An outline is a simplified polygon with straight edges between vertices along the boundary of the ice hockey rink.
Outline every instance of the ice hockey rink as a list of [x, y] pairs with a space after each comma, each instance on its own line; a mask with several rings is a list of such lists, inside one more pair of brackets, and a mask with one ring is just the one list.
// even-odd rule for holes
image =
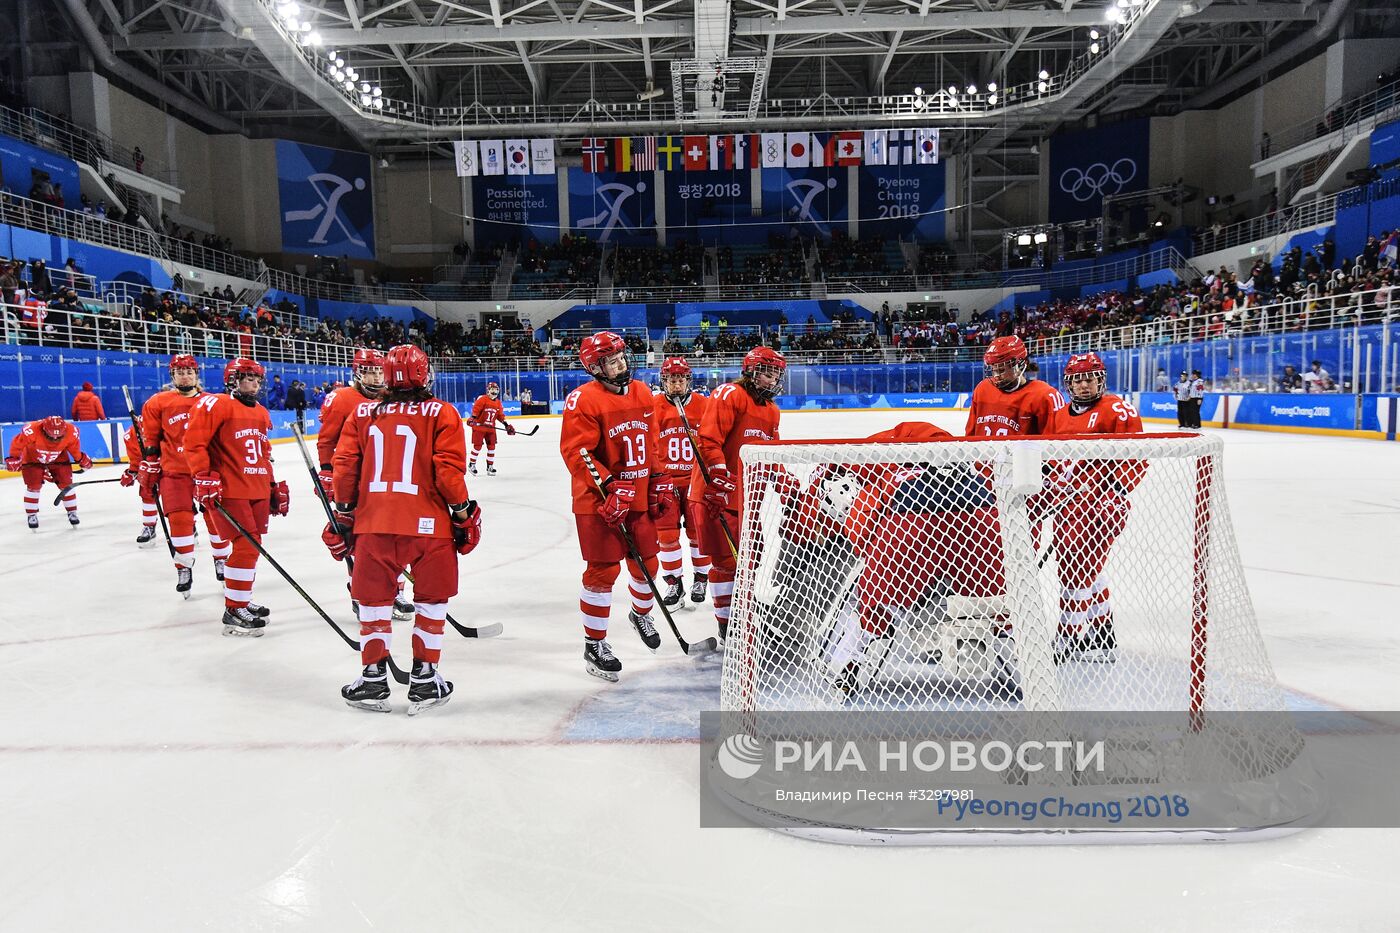
[[[504, 623], [503, 636], [478, 642], [447, 635], [441, 670], [458, 688], [447, 707], [409, 720], [400, 708], [387, 717], [347, 710], [337, 691], [358, 672], [357, 658], [263, 562], [255, 598], [274, 610], [264, 639], [221, 638], [221, 596], [202, 540], [193, 599], [179, 599], [165, 548], [138, 551], [139, 505], [134, 491], [111, 484], [79, 489], [81, 529], [69, 530], [47, 487], [38, 534], [24, 529], [19, 481], [0, 482], [5, 511], [0, 514], [0, 681], [5, 685], [0, 767], [0, 930], [686, 930], [944, 929], [1376, 930], [1400, 928], [1400, 831], [1318, 829], [1271, 841], [1221, 845], [880, 848], [821, 845], [762, 830], [698, 829], [697, 713], [718, 706], [719, 661], [684, 659], [667, 636], [659, 656], [647, 655], [615, 604], [612, 641], [625, 667], [618, 686], [584, 674], [577, 606], [580, 567], [555, 419], [542, 419], [536, 437], [501, 437], [498, 477], [467, 478], [484, 511], [483, 544], [462, 562], [463, 586], [451, 609], [463, 624]], [[1225, 433], [1227, 487], [1244, 563], [1271, 661], [1291, 704], [1328, 709], [1400, 709], [1400, 575], [1400, 444], [1233, 431]], [[318, 541], [324, 518], [296, 450], [277, 447], [278, 474], [292, 485], [292, 515], [274, 521], [265, 546], [350, 630], [344, 573]], [[960, 432], [962, 413], [786, 413], [781, 430], [788, 438], [859, 437], [919, 416]], [[713, 634], [713, 615], [691, 610], [677, 619], [690, 638]], [[406, 629], [395, 642], [401, 666], [410, 654]]]

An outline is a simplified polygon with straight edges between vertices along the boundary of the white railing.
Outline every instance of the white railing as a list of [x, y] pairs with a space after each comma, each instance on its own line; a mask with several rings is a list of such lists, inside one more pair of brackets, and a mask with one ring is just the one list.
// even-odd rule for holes
[[1400, 112], [1400, 81], [1393, 81], [1364, 94], [1336, 104], [1319, 114], [1270, 135], [1270, 156], [1279, 154], [1310, 141], [1341, 130], [1338, 146], [1355, 136], [1370, 130], [1361, 128], [1358, 124], [1371, 117], [1383, 117]]
[[1196, 253], [1207, 253], [1274, 237], [1287, 232], [1300, 231], [1334, 222], [1336, 213], [1336, 195], [1328, 195], [1300, 205], [1285, 208], [1222, 227], [1217, 231], [1210, 229], [1199, 230], [1192, 236]]

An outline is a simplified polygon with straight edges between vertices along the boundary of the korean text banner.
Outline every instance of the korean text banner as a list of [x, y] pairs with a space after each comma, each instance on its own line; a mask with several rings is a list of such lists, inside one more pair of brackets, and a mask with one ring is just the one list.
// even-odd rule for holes
[[667, 173], [662, 176], [666, 185], [666, 226], [669, 238], [708, 242], [761, 242], [766, 235], [761, 225], [752, 223], [751, 192], [751, 171], [746, 168], [736, 171], [701, 171]]
[[800, 234], [830, 236], [834, 229], [844, 229], [848, 215], [848, 197], [847, 168], [833, 168], [785, 169], [762, 172], [762, 208], [764, 217], [783, 225], [784, 230], [796, 229]]
[[502, 243], [534, 241], [545, 243], [557, 242], [559, 237], [559, 201], [557, 178], [552, 176], [479, 176], [473, 179], [473, 208], [477, 250]]
[[1149, 120], [1142, 119], [1075, 133], [1053, 136], [1050, 143], [1049, 220], [1053, 223], [1087, 219], [1102, 215], [1104, 197], [1146, 189], [1149, 181]]
[[941, 241], [945, 239], [945, 164], [864, 166], [859, 171], [859, 235], [892, 238], [913, 235], [922, 241]]
[[629, 244], [654, 243], [656, 222], [654, 183], [654, 172], [589, 172], [571, 166], [568, 177], [569, 213], [571, 230], [601, 241]]
[[0, 136], [0, 184], [19, 197], [29, 197], [36, 184], [42, 181], [44, 175], [51, 184], [62, 186], [61, 193], [68, 209], [77, 209], [80, 196], [79, 170], [76, 161], [7, 136]]
[[276, 146], [283, 251], [372, 260], [375, 255], [371, 161], [367, 154], [278, 140]]

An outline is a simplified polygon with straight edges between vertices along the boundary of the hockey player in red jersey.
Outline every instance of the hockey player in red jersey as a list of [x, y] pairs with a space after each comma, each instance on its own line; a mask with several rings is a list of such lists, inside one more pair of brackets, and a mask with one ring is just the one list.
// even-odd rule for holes
[[[739, 451], [743, 444], [777, 439], [780, 412], [774, 400], [780, 391], [786, 364], [783, 355], [766, 346], [756, 347], [744, 357], [740, 378], [717, 389], [711, 397], [698, 429], [700, 463], [692, 477], [689, 497], [704, 504], [706, 513], [700, 527], [700, 547], [714, 562], [709, 578], [721, 648], [727, 633], [736, 567], [735, 547], [738, 543], [743, 513], [743, 466]], [[799, 485], [788, 472], [776, 469], [770, 478], [776, 492], [786, 499], [795, 495]]]
[[[268, 412], [257, 400], [264, 383], [265, 369], [252, 359], [236, 358], [226, 365], [223, 378], [229, 393], [202, 395], [191, 409], [184, 441], [184, 455], [193, 479], [194, 497], [215, 513], [220, 505], [258, 542], [266, 532], [269, 514], [287, 515], [289, 500], [286, 482], [276, 482], [271, 463], [269, 438], [272, 423]], [[225, 611], [222, 618], [225, 634], [260, 636], [270, 611], [251, 601], [259, 552], [220, 512], [215, 518], [215, 526], [233, 545], [224, 573]]]
[[[5, 463], [6, 470], [21, 473], [25, 488], [24, 501], [27, 525], [32, 530], [37, 530], [40, 491], [46, 478], [62, 489], [72, 484], [72, 464], [76, 462], [83, 471], [92, 467], [92, 459], [80, 449], [77, 428], [56, 414], [29, 423], [12, 441]], [[76, 493], [70, 490], [62, 499], [71, 526], [79, 526]]]
[[[194, 482], [184, 451], [186, 433], [194, 406], [207, 395], [199, 385], [199, 365], [193, 356], [181, 354], [172, 357], [169, 364], [171, 387], [155, 394], [144, 404], [140, 417], [145, 448], [137, 476], [144, 496], [158, 497], [168, 519], [171, 546], [175, 549], [174, 564], [177, 575], [176, 591], [188, 600], [192, 587], [196, 540]], [[216, 579], [223, 582], [226, 563], [232, 551], [232, 544], [216, 523], [214, 509], [205, 511], [204, 522], [209, 536]], [[155, 519], [155, 509], [151, 507], [151, 521]]]
[[128, 427], [122, 436], [128, 464], [120, 479], [120, 485], [124, 487], [136, 486], [142, 506], [142, 527], [135, 542], [142, 548], [154, 547], [155, 543], [157, 515], [155, 497], [144, 485], [138, 485], [139, 467], [143, 457], [134, 427]]
[[[1057, 660], [1113, 662], [1116, 652], [1111, 597], [1104, 570], [1112, 545], [1125, 526], [1131, 512], [1130, 495], [1146, 473], [1146, 462], [1139, 460], [1057, 461], [1046, 483], [1060, 504], [1055, 517], [1053, 539], [1061, 587], [1059, 628], [1056, 643]], [[1054, 434], [1141, 434], [1144, 428], [1138, 413], [1130, 402], [1106, 391], [1106, 369], [1096, 353], [1073, 355], [1065, 367], [1064, 381], [1070, 404], [1055, 414]]]
[[662, 579], [668, 588], [662, 600], [668, 608], [680, 604], [685, 594], [682, 572], [681, 529], [683, 524], [688, 538], [693, 577], [690, 599], [692, 604], [704, 604], [711, 560], [698, 546], [698, 528], [702, 520], [701, 504], [687, 496], [691, 476], [695, 466], [695, 456], [690, 432], [698, 430], [709, 400], [693, 390], [692, 370], [684, 357], [676, 356], [664, 360], [660, 373], [663, 397], [657, 400], [658, 444], [661, 468], [669, 474], [676, 486], [679, 508], [657, 521]]
[[[352, 378], [349, 386], [340, 385], [326, 395], [320, 410], [320, 426], [317, 438], [317, 447], [319, 470], [317, 480], [328, 498], [333, 500], [333, 457], [346, 421], [366, 402], [380, 398], [384, 390], [384, 376], [385, 354], [377, 349], [361, 348], [355, 350], [352, 360]], [[394, 608], [394, 617], [398, 622], [414, 619], [414, 604], [402, 596], [405, 581], [401, 578], [398, 582]]]
[[1020, 338], [1014, 335], [994, 338], [984, 353], [985, 378], [975, 387], [965, 433], [970, 438], [1042, 435], [1049, 432], [1055, 412], [1064, 407], [1064, 399], [1058, 391], [1041, 380], [1027, 380], [1025, 373], [1029, 359], [1027, 349]]
[[500, 399], [500, 386], [494, 381], [487, 383], [486, 393], [476, 398], [467, 422], [472, 428], [472, 448], [467, 470], [477, 476], [476, 462], [482, 446], [486, 446], [486, 475], [495, 475], [494, 459], [497, 440], [497, 424], [503, 427], [509, 435], [515, 435], [516, 429], [506, 421]]
[[[655, 578], [659, 545], [654, 519], [662, 519], [678, 506], [673, 480], [659, 465], [656, 401], [648, 386], [632, 377], [626, 342], [616, 333], [600, 332], [582, 341], [579, 358], [594, 380], [571, 392], [564, 404], [560, 451], [570, 474], [574, 513], [582, 557], [587, 562], [580, 593], [580, 610], [585, 636], [584, 658], [586, 672], [615, 683], [622, 666], [606, 640], [614, 583], [625, 560], [629, 571], [630, 621], [648, 649], [655, 652], [661, 642], [651, 617], [653, 598], [642, 570], [630, 556], [621, 528], [628, 529], [648, 572]], [[603, 482], [601, 496], [580, 450], [587, 450]]]
[[409, 715], [447, 702], [454, 688], [438, 671], [448, 600], [458, 592], [457, 554], [469, 554], [480, 540], [481, 514], [464, 483], [465, 440], [461, 415], [451, 404], [433, 398], [431, 368], [426, 354], [414, 345], [392, 347], [384, 360], [385, 390], [378, 401], [361, 401], [346, 420], [333, 458], [333, 484], [338, 526], [351, 532], [347, 536], [328, 523], [322, 537], [336, 560], [354, 552], [351, 592], [359, 607], [362, 672], [354, 682], [342, 688], [342, 696], [352, 708], [389, 712], [387, 671], [398, 577], [410, 564], [414, 571], [415, 620], [412, 636], [413, 662], [409, 693]]

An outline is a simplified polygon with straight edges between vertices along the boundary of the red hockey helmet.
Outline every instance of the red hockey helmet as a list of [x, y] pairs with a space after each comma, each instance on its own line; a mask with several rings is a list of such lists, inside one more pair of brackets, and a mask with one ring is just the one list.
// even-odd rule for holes
[[[771, 399], [778, 394], [782, 386], [782, 379], [786, 366], [785, 358], [777, 351], [768, 346], [760, 345], [749, 351], [744, 358], [742, 366], [742, 375], [747, 378], [750, 389], [756, 396], [765, 399]], [[760, 376], [769, 378], [768, 385], [761, 385], [758, 380]]]
[[263, 366], [251, 358], [239, 357], [228, 362], [224, 369], [224, 383], [226, 387], [232, 387], [239, 378], [254, 376], [264, 380], [266, 374]]
[[61, 416], [57, 415], [48, 416], [41, 420], [40, 425], [40, 431], [52, 441], [58, 441], [63, 437], [66, 431], [67, 424]]
[[1076, 401], [1083, 403], [1096, 402], [1104, 394], [1106, 387], [1106, 369], [1100, 358], [1094, 352], [1072, 355], [1065, 367], [1063, 381], [1072, 398]]
[[1029, 354], [1021, 338], [1015, 335], [996, 337], [988, 346], [983, 356], [985, 376], [1003, 391], [1010, 391], [1019, 387], [1029, 359]]
[[388, 351], [384, 363], [386, 386], [391, 390], [418, 389], [428, 388], [432, 384], [433, 376], [428, 356], [421, 348], [411, 344], [395, 346]]
[[199, 365], [195, 357], [189, 354], [178, 354], [171, 357], [168, 368], [172, 374], [177, 369], [191, 369], [198, 370]]
[[[597, 379], [620, 388], [631, 382], [630, 362], [626, 359], [627, 347], [625, 340], [618, 334], [606, 330], [585, 338], [580, 346], [579, 357], [584, 369]], [[626, 365], [622, 373], [609, 377], [603, 375], [602, 368], [603, 361], [622, 353]]]
[[[353, 379], [364, 394], [373, 397], [384, 389], [384, 378], [385, 354], [377, 349], [365, 348], [357, 348], [354, 353], [352, 361]], [[378, 381], [371, 381], [366, 378], [366, 370], [378, 371]]]
[[687, 360], [680, 356], [666, 358], [660, 369], [661, 387], [667, 398], [679, 404], [688, 399], [693, 390], [692, 370]]
[[500, 392], [500, 387], [498, 383], [494, 381], [489, 381], [486, 386], [486, 392], [489, 394], [494, 391], [498, 396]]
[[385, 362], [385, 354], [377, 349], [369, 348], [357, 348], [354, 352], [352, 363], [352, 370], [357, 371], [362, 367], [383, 367]]

